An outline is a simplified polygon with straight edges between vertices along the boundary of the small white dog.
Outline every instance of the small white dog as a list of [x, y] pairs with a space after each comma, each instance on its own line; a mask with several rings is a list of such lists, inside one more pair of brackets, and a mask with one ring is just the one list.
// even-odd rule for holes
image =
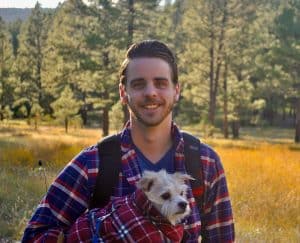
[[182, 241], [183, 233], [183, 225], [178, 223], [185, 217], [190, 214], [191, 210], [187, 198], [187, 191], [188, 187], [185, 180], [194, 180], [191, 176], [181, 173], [168, 174], [164, 169], [158, 172], [145, 171], [142, 177], [136, 184], [137, 190], [133, 193], [123, 197], [114, 199], [105, 207], [101, 209], [93, 209], [78, 218], [70, 230], [67, 242], [85, 242], [93, 239], [93, 242], [128, 242], [153, 243], [174, 242], [178, 243]]
[[174, 225], [189, 214], [191, 209], [187, 200], [186, 195], [188, 186], [185, 183], [185, 181], [190, 180], [194, 180], [190, 175], [177, 172], [173, 174], [169, 174], [164, 170], [158, 171], [160, 172], [145, 171], [142, 178], [138, 181], [137, 186], [139, 188], [145, 193], [147, 197], [160, 212], [165, 217]]

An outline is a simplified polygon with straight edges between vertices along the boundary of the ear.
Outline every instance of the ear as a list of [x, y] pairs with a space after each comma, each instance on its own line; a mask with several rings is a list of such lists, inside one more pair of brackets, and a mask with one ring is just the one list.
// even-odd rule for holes
[[137, 183], [136, 185], [137, 187], [138, 188], [145, 192], [149, 192], [151, 189], [154, 183], [154, 180], [149, 178], [142, 177]]
[[180, 96], [180, 86], [178, 82], [175, 86], [175, 98], [176, 102], [179, 100]]
[[185, 181], [190, 180], [195, 180], [193, 177], [187, 174], [179, 173], [181, 172], [177, 172], [173, 175], [175, 175], [176, 180], [178, 180], [184, 183]]
[[144, 173], [142, 177], [137, 183], [136, 185], [137, 187], [138, 188], [144, 191], [145, 192], [149, 192], [151, 189], [154, 183], [155, 179], [155, 177], [154, 172], [150, 171], [144, 171]]
[[125, 105], [128, 103], [128, 99], [126, 89], [124, 84], [120, 83], [119, 86], [119, 93], [120, 99], [122, 104]]

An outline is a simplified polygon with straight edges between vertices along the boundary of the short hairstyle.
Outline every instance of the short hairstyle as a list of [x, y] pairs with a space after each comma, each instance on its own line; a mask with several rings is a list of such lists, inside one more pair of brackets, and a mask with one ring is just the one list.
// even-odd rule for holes
[[125, 85], [126, 85], [127, 79], [127, 68], [130, 61], [131, 60], [137, 58], [147, 57], [154, 58], [159, 58], [167, 62], [169, 65], [171, 69], [171, 74], [172, 82], [175, 84], [179, 83], [178, 82], [178, 70], [177, 65], [174, 54], [172, 52], [167, 45], [159, 41], [155, 40], [145, 40], [131, 45], [128, 50], [126, 54], [126, 57], [121, 66], [119, 74], [119, 82]]

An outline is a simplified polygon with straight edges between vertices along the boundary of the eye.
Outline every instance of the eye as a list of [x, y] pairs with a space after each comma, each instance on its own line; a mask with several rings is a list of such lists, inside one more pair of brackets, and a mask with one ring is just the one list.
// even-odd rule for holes
[[184, 195], [184, 191], [181, 191], [180, 195], [183, 196]]
[[157, 79], [155, 82], [156, 87], [160, 89], [163, 89], [167, 87], [168, 85], [168, 80], [166, 79], [160, 78], [162, 79]]
[[140, 90], [138, 89], [143, 89], [145, 85], [145, 81], [140, 79], [136, 79], [138, 80], [133, 80], [130, 85], [133, 89]]
[[162, 199], [166, 200], [170, 199], [171, 195], [169, 192], [166, 192], [162, 194], [161, 197]]

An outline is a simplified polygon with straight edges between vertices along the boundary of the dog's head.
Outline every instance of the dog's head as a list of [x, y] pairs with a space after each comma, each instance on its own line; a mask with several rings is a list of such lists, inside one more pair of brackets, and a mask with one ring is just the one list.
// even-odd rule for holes
[[169, 174], [164, 170], [158, 171], [160, 172], [145, 171], [142, 178], [137, 182], [137, 187], [144, 191], [144, 192], [148, 198], [153, 204], [161, 213], [164, 216], [174, 225], [190, 213], [190, 207], [186, 196], [188, 187], [185, 183], [186, 180], [194, 180], [190, 175], [179, 173]]

